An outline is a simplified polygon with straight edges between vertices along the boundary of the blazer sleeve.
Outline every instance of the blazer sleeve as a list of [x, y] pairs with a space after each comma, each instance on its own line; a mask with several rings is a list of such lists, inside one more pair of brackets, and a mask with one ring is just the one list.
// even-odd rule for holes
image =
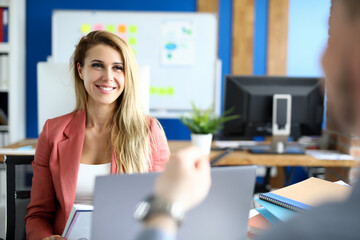
[[147, 229], [143, 229], [136, 237], [135, 240], [175, 240], [176, 238], [177, 237], [173, 234], [168, 233], [164, 231], [158, 229], [154, 229], [146, 228]]
[[56, 198], [49, 165], [49, 161], [51, 152], [51, 148], [48, 137], [49, 122], [47, 121], [44, 126], [41, 134], [38, 139], [33, 166], [33, 175], [31, 193], [31, 199], [29, 204], [26, 209], [28, 213], [25, 219], [27, 238], [28, 240], [37, 239], [41, 239], [48, 236], [53, 235], [54, 230], [53, 229], [52, 224], [56, 210], [56, 203], [55, 205]]
[[162, 127], [158, 120], [154, 118], [150, 118], [150, 129], [151, 133], [150, 137], [151, 153], [151, 166], [150, 171], [153, 171], [158, 172], [163, 170], [170, 157], [170, 152], [166, 137]]

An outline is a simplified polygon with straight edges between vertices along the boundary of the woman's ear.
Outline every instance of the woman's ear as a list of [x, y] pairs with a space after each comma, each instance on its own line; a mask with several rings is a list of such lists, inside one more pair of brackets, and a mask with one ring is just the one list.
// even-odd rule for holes
[[78, 73], [81, 79], [83, 80], [82, 69], [79, 63], [77, 63], [77, 67]]

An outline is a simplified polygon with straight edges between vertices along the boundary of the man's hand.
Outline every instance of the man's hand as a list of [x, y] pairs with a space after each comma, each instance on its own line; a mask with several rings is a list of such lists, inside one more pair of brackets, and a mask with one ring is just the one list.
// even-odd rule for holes
[[209, 158], [201, 153], [196, 147], [191, 147], [186, 149], [179, 151], [174, 158], [169, 161], [163, 173], [156, 180], [154, 193], [155, 195], [171, 202], [177, 202], [181, 204], [186, 212], [203, 201], [207, 195], [210, 188], [211, 182]]

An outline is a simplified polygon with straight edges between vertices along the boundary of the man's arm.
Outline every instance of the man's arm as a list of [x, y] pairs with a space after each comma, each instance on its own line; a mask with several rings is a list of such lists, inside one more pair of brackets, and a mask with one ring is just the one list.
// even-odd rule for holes
[[[203, 155], [197, 148], [191, 147], [178, 152], [175, 157], [168, 162], [164, 172], [160, 174], [156, 181], [154, 189], [154, 196], [167, 202], [177, 204], [186, 212], [200, 203], [204, 200], [208, 193], [211, 185], [210, 166], [208, 157]], [[136, 240], [174, 240], [178, 226], [177, 221], [168, 214], [161, 213], [154, 214], [148, 217], [144, 222], [144, 230], [137, 236]]]

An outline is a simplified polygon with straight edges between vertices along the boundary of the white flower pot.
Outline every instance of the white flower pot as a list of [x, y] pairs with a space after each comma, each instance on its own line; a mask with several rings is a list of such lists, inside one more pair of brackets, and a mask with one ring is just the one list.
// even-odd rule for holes
[[208, 155], [210, 153], [212, 140], [213, 135], [211, 134], [197, 134], [191, 133], [191, 139], [192, 145], [198, 147], [203, 153], [204, 154]]

